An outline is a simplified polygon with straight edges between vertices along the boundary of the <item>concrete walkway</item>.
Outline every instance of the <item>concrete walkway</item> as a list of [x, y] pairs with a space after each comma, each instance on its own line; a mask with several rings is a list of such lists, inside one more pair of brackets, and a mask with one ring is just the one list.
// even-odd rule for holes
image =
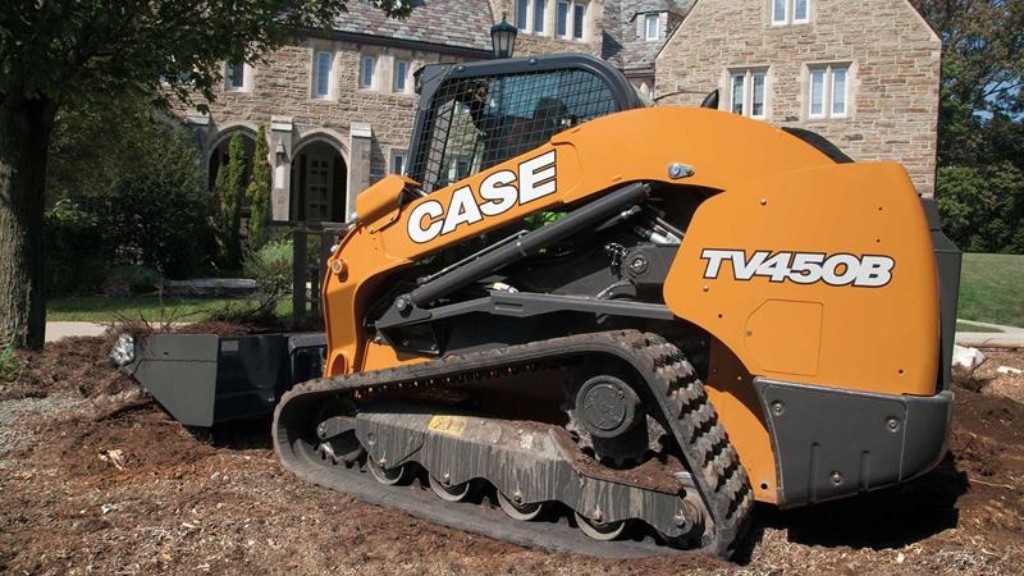
[[977, 332], [961, 331], [956, 333], [956, 343], [961, 346], [969, 346], [979, 348], [989, 346], [1003, 347], [1010, 346], [1024, 347], [1024, 328], [964, 320], [957, 320], [960, 325], [971, 325], [998, 330], [1001, 332]]
[[47, 322], [45, 340], [47, 342], [54, 342], [66, 337], [77, 336], [101, 336], [106, 332], [107, 325], [98, 323], [88, 322], [78, 322], [56, 321], [54, 322]]

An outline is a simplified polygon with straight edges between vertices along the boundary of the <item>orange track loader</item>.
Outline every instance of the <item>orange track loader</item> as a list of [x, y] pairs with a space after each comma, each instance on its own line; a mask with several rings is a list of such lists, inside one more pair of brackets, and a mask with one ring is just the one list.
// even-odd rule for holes
[[[272, 439], [283, 466], [309, 481], [460, 528], [527, 545], [601, 555], [632, 556], [694, 549], [727, 556], [732, 552], [756, 501], [792, 508], [901, 483], [931, 469], [944, 454], [950, 419], [949, 363], [960, 255], [939, 230], [931, 204], [919, 199], [903, 167], [890, 162], [854, 162], [822, 137], [704, 108], [646, 107], [624, 78], [602, 61], [581, 55], [427, 66], [416, 76], [420, 99], [407, 176], [389, 175], [357, 197], [354, 223], [329, 258], [323, 291], [326, 331], [322, 378], [268, 388], [267, 405], [276, 403]], [[151, 374], [159, 354], [143, 341], [129, 369]]]

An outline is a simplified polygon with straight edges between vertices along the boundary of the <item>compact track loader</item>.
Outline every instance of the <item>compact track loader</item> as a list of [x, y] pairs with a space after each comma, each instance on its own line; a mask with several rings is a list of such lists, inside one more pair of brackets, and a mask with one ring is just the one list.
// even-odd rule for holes
[[693, 549], [728, 556], [745, 528], [755, 500], [789, 509], [901, 483], [930, 470], [944, 454], [950, 419], [949, 363], [959, 272], [959, 253], [940, 232], [931, 203], [919, 199], [903, 167], [889, 162], [855, 163], [822, 137], [708, 109], [646, 106], [619, 72], [595, 57], [563, 56], [427, 66], [417, 77], [420, 99], [407, 176], [389, 175], [357, 196], [355, 222], [332, 253], [322, 291], [327, 335], [240, 338], [161, 336], [123, 344], [123, 364], [184, 422], [204, 424], [274, 409], [273, 444], [284, 467], [311, 482], [455, 527], [526, 545], [601, 555], [632, 556]]

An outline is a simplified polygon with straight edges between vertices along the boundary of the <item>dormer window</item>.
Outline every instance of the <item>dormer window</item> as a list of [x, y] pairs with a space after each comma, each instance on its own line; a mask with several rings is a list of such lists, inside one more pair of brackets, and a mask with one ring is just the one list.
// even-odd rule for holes
[[648, 41], [655, 41], [659, 39], [660, 35], [660, 13], [651, 13], [645, 15], [644, 21], [645, 39]]

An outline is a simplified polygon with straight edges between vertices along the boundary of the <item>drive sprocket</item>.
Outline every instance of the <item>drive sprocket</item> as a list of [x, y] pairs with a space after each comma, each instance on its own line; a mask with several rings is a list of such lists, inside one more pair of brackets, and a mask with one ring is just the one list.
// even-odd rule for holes
[[565, 386], [566, 398], [561, 407], [568, 416], [566, 427], [582, 450], [603, 465], [618, 468], [635, 466], [662, 452], [665, 430], [657, 420], [648, 414], [643, 401], [626, 379], [610, 374], [600, 374], [587, 378], [572, 378]]

